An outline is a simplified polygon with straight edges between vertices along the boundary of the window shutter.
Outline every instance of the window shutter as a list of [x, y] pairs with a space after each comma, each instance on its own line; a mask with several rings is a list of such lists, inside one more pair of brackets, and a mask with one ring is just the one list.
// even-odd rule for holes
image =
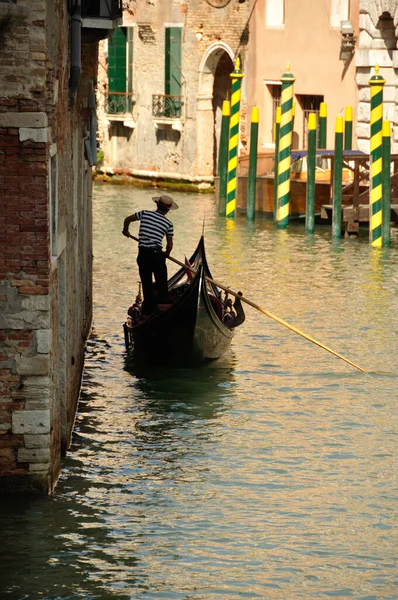
[[165, 94], [170, 95], [181, 95], [181, 58], [182, 54], [181, 50], [182, 32], [182, 27], [171, 27], [166, 28], [165, 49]]
[[109, 92], [126, 92], [126, 28], [117, 28], [112, 35], [108, 45], [108, 84]]

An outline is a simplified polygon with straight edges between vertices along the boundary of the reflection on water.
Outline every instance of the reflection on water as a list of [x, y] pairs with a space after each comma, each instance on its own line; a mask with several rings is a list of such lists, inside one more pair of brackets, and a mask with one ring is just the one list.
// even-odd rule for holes
[[213, 196], [178, 195], [179, 210], [172, 215], [176, 232], [174, 255], [180, 260], [194, 250], [205, 221], [208, 255], [214, 278], [226, 284], [366, 369], [365, 375], [247, 306], [247, 322], [235, 333], [231, 355], [201, 369], [146, 368], [125, 358], [122, 323], [137, 286], [136, 247], [120, 235], [124, 216], [152, 204], [150, 191], [103, 187], [95, 189], [95, 291], [94, 328], [87, 352], [81, 399], [72, 443], [54, 499], [1, 500], [0, 525], [4, 542], [0, 551], [0, 598], [23, 599], [199, 599], [234, 598], [291, 599], [349, 598], [373, 600], [398, 598], [397, 549], [397, 359], [398, 354], [397, 241], [394, 231], [392, 248], [375, 252], [363, 238], [332, 244], [330, 227], [319, 228], [314, 236], [306, 238], [301, 225], [290, 225], [288, 231], [274, 231], [272, 223], [259, 220], [248, 225], [243, 216], [231, 221], [219, 218]]

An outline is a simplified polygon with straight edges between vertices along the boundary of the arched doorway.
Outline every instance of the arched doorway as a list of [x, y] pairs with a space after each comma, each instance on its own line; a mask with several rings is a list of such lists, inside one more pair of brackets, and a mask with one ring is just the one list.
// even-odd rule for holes
[[230, 98], [231, 82], [230, 73], [234, 70], [233, 53], [230, 47], [222, 42], [217, 42], [208, 48], [203, 58], [200, 66], [198, 95], [197, 100], [196, 126], [197, 130], [196, 167], [197, 176], [214, 176], [217, 171], [217, 161], [221, 126], [223, 101]]

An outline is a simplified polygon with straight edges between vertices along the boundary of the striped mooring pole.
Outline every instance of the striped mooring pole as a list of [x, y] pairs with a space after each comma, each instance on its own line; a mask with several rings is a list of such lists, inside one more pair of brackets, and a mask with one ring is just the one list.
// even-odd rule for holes
[[370, 181], [370, 198], [369, 239], [372, 246], [377, 247], [382, 247], [382, 197], [383, 193], [382, 188], [382, 137], [383, 95], [383, 88], [385, 81], [379, 73], [379, 65], [375, 64], [375, 73], [369, 80], [371, 99], [371, 114], [370, 121], [371, 127], [370, 150], [370, 162], [371, 166], [370, 171], [371, 176]]
[[279, 141], [278, 164], [278, 186], [277, 209], [277, 224], [279, 228], [287, 228], [289, 220], [289, 205], [290, 183], [291, 150], [292, 140], [292, 130], [293, 116], [292, 112], [293, 104], [293, 86], [295, 78], [290, 71], [290, 64], [288, 64], [286, 71], [281, 78], [282, 83], [281, 98], [281, 117]]
[[277, 208], [278, 188], [277, 184], [278, 172], [279, 143], [280, 130], [281, 112], [281, 108], [279, 105], [276, 109], [274, 128], [275, 153], [274, 166], [274, 196], [273, 219], [276, 223], [277, 215]]
[[383, 181], [382, 186], [383, 190], [382, 213], [382, 245], [385, 247], [390, 246], [391, 241], [390, 237], [391, 219], [391, 150], [391, 128], [389, 120], [384, 120], [382, 127], [382, 171]]
[[319, 119], [319, 126], [318, 149], [326, 149], [327, 139], [327, 106], [325, 102], [320, 102]]
[[222, 119], [220, 139], [218, 168], [219, 180], [219, 216], [225, 216], [226, 212], [227, 187], [228, 169], [228, 148], [229, 132], [230, 110], [230, 101], [224, 100], [222, 107]]
[[338, 115], [336, 119], [335, 134], [334, 162], [333, 177], [333, 203], [332, 226], [332, 237], [336, 239], [341, 238], [342, 218], [342, 181], [343, 159], [343, 119], [342, 115]]
[[306, 211], [305, 228], [306, 234], [313, 234], [315, 229], [315, 189], [316, 151], [316, 130], [317, 126], [316, 119], [316, 113], [309, 113], [308, 120], [308, 143], [307, 166], [306, 206]]
[[236, 204], [237, 170], [237, 160], [239, 136], [240, 103], [241, 91], [241, 80], [244, 76], [240, 70], [240, 59], [236, 57], [235, 70], [230, 75], [232, 79], [231, 104], [230, 129], [229, 134], [228, 172], [227, 196], [226, 213], [226, 217], [231, 218], [235, 218]]
[[353, 125], [352, 106], [346, 106], [345, 111], [345, 118], [344, 141], [344, 150], [352, 150], [352, 137]]
[[258, 107], [253, 107], [251, 115], [251, 123], [250, 146], [249, 164], [248, 183], [247, 212], [247, 220], [254, 220], [255, 216], [256, 189], [257, 171], [258, 134], [259, 118], [259, 111]]

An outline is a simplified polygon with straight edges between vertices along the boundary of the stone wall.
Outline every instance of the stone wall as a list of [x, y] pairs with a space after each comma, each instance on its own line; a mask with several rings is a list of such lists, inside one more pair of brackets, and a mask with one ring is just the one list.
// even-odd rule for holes
[[380, 67], [379, 73], [385, 80], [383, 92], [383, 118], [389, 120], [392, 125], [392, 152], [398, 153], [398, 114], [397, 110], [398, 90], [396, 82], [396, 70], [398, 66], [398, 52], [397, 48], [398, 28], [398, 0], [360, 0], [360, 30], [359, 43], [355, 55], [355, 62], [357, 69], [357, 83], [359, 91], [358, 118], [357, 132], [358, 138], [358, 148], [366, 153], [370, 152], [370, 94], [369, 79], [374, 73], [374, 68], [377, 63]]
[[[0, 186], [3, 209], [0, 214], [0, 491], [32, 491], [51, 492], [58, 478], [62, 453], [69, 445], [77, 404], [84, 356], [85, 338], [89, 333], [91, 318], [91, 173], [84, 156], [84, 139], [87, 126], [86, 99], [83, 93], [72, 102], [67, 93], [70, 67], [68, 3], [26, 0], [10, 10], [6, 16], [0, 11], [0, 26], [2, 30], [0, 85]], [[82, 83], [96, 76], [97, 54], [91, 49], [83, 55]]]

